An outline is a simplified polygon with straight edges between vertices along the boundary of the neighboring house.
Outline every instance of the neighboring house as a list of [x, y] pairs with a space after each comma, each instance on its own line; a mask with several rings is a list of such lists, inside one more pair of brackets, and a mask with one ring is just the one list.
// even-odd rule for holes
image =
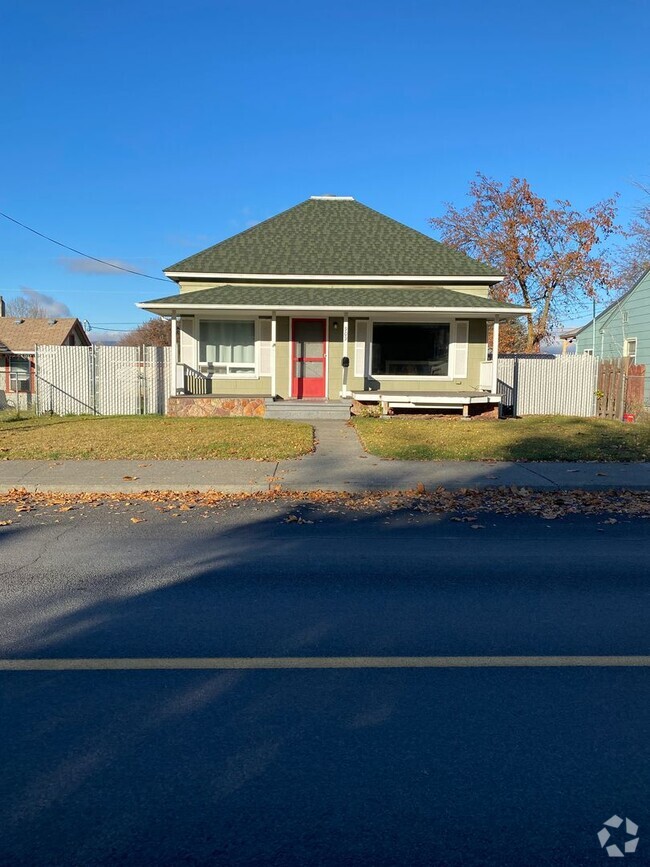
[[494, 408], [499, 402], [495, 371], [486, 368], [488, 324], [494, 324], [498, 356], [498, 321], [525, 314], [528, 309], [489, 298], [489, 289], [503, 278], [492, 268], [375, 211], [347, 196], [315, 196], [268, 220], [169, 267], [164, 273], [179, 285], [180, 293], [137, 304], [145, 310], [172, 318], [172, 347], [175, 361], [169, 408], [170, 414], [277, 414], [303, 409], [310, 400], [348, 414], [352, 400], [402, 407], [462, 408], [467, 415], [473, 403]]
[[90, 341], [79, 320], [74, 318], [19, 318], [5, 315], [4, 301], [0, 297], [0, 409], [10, 406], [28, 406], [31, 402], [31, 397], [36, 388], [34, 358], [37, 345], [89, 345]]
[[645, 365], [646, 370], [645, 391], [645, 404], [650, 405], [650, 315], [650, 270], [647, 270], [631, 288], [617, 299], [598, 315], [595, 320], [595, 334], [593, 320], [577, 330], [573, 336], [578, 354], [589, 353], [605, 359], [621, 357], [629, 357], [632, 364]]

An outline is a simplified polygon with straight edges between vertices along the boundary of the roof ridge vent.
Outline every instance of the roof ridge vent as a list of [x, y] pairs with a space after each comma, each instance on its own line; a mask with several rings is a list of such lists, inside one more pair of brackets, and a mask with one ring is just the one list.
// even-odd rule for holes
[[51, 326], [55, 325], [57, 323], [57, 319], [56, 319], [53, 318], [48, 320], [48, 324]]
[[353, 196], [340, 196], [332, 194], [325, 194], [323, 195], [315, 195], [310, 197], [311, 200], [334, 201], [355, 201]]

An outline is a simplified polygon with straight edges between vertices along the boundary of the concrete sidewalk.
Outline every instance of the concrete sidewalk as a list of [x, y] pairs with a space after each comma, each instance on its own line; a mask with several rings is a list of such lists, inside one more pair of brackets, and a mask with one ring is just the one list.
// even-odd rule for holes
[[19, 487], [31, 491], [115, 493], [119, 492], [211, 490], [226, 493], [267, 491], [279, 484], [283, 490], [300, 491], [328, 490], [335, 491], [411, 490], [422, 484], [430, 491], [440, 486], [450, 489], [513, 486], [542, 490], [606, 490], [611, 489], [650, 490], [650, 463], [510, 462], [464, 461], [390, 461], [364, 453], [353, 428], [342, 421], [315, 422], [316, 452], [302, 458], [277, 462], [217, 460], [0, 461], [0, 493]]

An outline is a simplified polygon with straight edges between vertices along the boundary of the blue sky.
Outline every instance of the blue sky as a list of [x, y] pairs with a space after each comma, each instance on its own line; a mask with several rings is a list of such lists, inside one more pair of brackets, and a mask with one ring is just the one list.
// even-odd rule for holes
[[[426, 233], [428, 217], [442, 213], [445, 201], [463, 202], [469, 181], [478, 170], [505, 181], [513, 175], [528, 177], [537, 193], [585, 207], [619, 190], [624, 223], [641, 197], [633, 182], [650, 178], [648, 127], [650, 5], [644, 0], [549, 0], [542, 4], [515, 2], [388, 2], [359, 0], [312, 2], [201, 0], [115, 0], [111, 2], [0, 0], [2, 135], [0, 139], [0, 210], [80, 250], [160, 276], [162, 268], [317, 193], [347, 194]], [[146, 317], [133, 303], [167, 293], [175, 286], [117, 273], [97, 273], [92, 265], [0, 219], [0, 294], [13, 299], [23, 287], [51, 296], [81, 318], [106, 328], [127, 328]]]

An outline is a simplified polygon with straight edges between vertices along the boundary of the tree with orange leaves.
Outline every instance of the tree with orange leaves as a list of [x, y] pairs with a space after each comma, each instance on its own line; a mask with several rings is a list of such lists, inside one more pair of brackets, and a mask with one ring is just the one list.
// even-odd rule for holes
[[526, 352], [539, 352], [541, 342], [563, 318], [573, 313], [585, 298], [597, 298], [602, 291], [610, 291], [619, 285], [608, 256], [602, 245], [605, 240], [619, 231], [616, 221], [616, 196], [605, 200], [580, 213], [566, 200], [557, 200], [550, 205], [546, 200], [534, 194], [527, 180], [513, 177], [506, 186], [478, 172], [477, 179], [470, 183], [469, 194], [473, 202], [462, 210], [447, 202], [445, 216], [430, 219], [430, 223], [440, 232], [444, 242], [498, 269], [505, 279], [493, 288], [493, 298], [521, 303], [535, 309], [527, 317]]
[[171, 345], [171, 326], [170, 321], [159, 317], [154, 317], [147, 320], [137, 327], [124, 335], [120, 341], [120, 345], [125, 346], [139, 346], [144, 345], [164, 347]]

